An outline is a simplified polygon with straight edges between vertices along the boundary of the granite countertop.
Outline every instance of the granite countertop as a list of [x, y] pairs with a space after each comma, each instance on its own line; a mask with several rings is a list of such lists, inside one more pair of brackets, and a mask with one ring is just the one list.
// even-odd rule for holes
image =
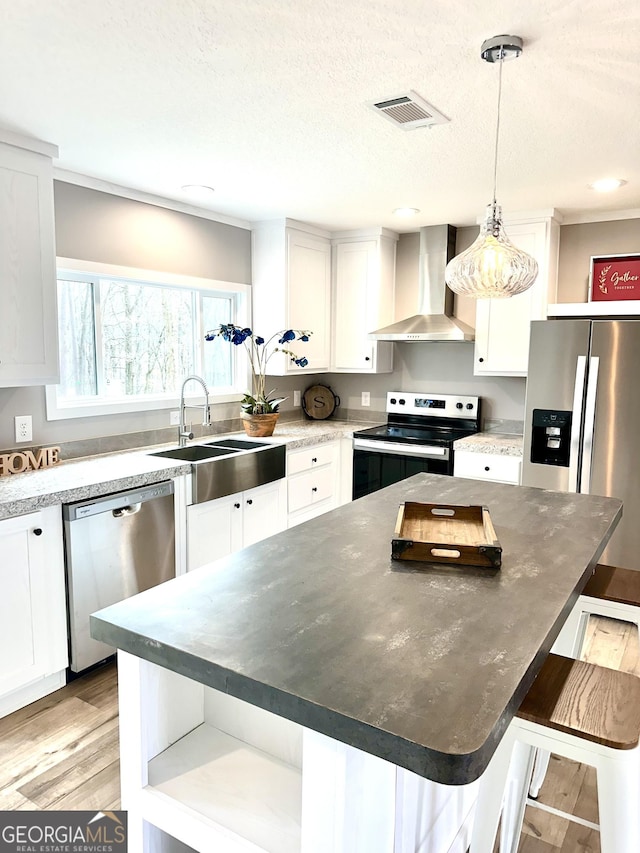
[[471, 452], [523, 457], [523, 436], [514, 434], [504, 434], [493, 432], [481, 432], [458, 440], [454, 444], [454, 452], [463, 450]]
[[[622, 513], [620, 500], [420, 473], [211, 564], [92, 615], [93, 637], [399, 765], [429, 779], [447, 784], [464, 784], [479, 777], [542, 664], [572, 606], [591, 573]], [[405, 500], [488, 505], [503, 552], [501, 571], [391, 561], [389, 554], [399, 503]]]
[[[150, 456], [150, 451], [174, 447], [176, 443], [148, 448], [124, 451], [64, 462], [50, 468], [0, 478], [0, 519], [26, 514], [48, 506], [96, 497], [115, 492], [159, 482], [191, 472], [190, 463]], [[272, 438], [260, 440], [288, 445], [292, 449], [333, 441], [343, 437], [351, 437], [358, 424], [335, 421], [313, 421], [309, 422], [281, 422]], [[210, 436], [193, 443], [204, 443], [231, 436], [246, 438], [246, 434], [237, 432]]]

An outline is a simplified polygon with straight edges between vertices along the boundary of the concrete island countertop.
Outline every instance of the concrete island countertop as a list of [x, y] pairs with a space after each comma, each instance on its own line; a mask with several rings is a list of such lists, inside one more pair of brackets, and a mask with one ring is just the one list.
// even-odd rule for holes
[[[98, 612], [91, 619], [93, 637], [433, 780], [453, 785], [471, 782], [482, 773], [622, 515], [619, 499], [559, 492], [427, 474], [420, 474], [278, 534], [214, 563]], [[500, 571], [391, 561], [390, 551], [399, 502], [406, 500], [488, 505], [503, 552]]]
[[[48, 506], [96, 497], [115, 492], [159, 482], [166, 479], [190, 473], [191, 467], [189, 463], [150, 456], [151, 451], [178, 446], [174, 443], [139, 449], [122, 451], [87, 458], [64, 461], [50, 468], [22, 473], [0, 478], [0, 520], [29, 513]], [[343, 421], [312, 421], [286, 422], [279, 423], [272, 438], [260, 440], [285, 444], [290, 448], [298, 448], [350, 437], [360, 424]], [[208, 436], [192, 443], [204, 443], [232, 436], [247, 438], [244, 433], [235, 432]]]
[[523, 435], [505, 434], [489, 432], [480, 432], [454, 442], [454, 451], [463, 451], [519, 457], [523, 456]]

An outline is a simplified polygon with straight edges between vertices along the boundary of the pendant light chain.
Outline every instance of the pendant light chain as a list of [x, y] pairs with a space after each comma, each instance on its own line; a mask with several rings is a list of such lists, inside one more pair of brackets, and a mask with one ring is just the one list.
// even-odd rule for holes
[[498, 89], [497, 112], [495, 144], [494, 169], [493, 192], [493, 204], [496, 205], [497, 201], [497, 178], [498, 156], [499, 141], [500, 121], [501, 95], [502, 85], [502, 71], [504, 58], [504, 52], [501, 52], [499, 60], [499, 84]]

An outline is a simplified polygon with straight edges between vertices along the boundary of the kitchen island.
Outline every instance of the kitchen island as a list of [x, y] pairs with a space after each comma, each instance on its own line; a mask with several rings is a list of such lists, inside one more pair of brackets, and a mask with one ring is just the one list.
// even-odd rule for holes
[[[475, 780], [481, 775], [620, 518], [622, 503], [613, 499], [421, 474], [273, 537], [211, 565], [101, 611], [91, 619], [94, 636], [123, 650], [119, 657], [123, 807], [129, 810], [133, 849], [157, 850], [184, 850], [170, 836], [198, 850], [373, 853], [396, 852], [465, 850]], [[399, 503], [405, 500], [488, 506], [503, 550], [502, 569], [492, 570], [393, 562], [389, 552]]]

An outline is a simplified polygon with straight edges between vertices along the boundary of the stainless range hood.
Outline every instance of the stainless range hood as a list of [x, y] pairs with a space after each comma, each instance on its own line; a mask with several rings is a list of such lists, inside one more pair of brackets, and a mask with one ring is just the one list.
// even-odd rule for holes
[[439, 225], [420, 228], [419, 287], [419, 303], [416, 307], [420, 313], [370, 333], [369, 337], [376, 340], [413, 342], [428, 341], [474, 341], [475, 334], [472, 328], [452, 316], [454, 293], [446, 287], [444, 278], [446, 265], [455, 253], [456, 229], [450, 225]]

